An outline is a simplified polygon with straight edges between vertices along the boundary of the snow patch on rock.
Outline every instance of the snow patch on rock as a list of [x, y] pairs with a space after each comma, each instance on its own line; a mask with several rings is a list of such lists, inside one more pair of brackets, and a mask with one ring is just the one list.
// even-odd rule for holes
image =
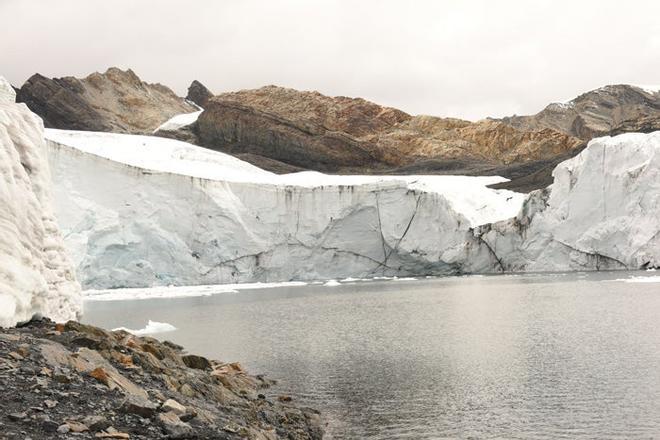
[[[164, 131], [173, 131], [192, 124], [196, 122], [199, 116], [203, 110], [193, 112], [189, 113], [179, 114], [174, 116], [154, 130], [153, 133], [155, 133], [161, 130]], [[196, 104], [192, 103], [194, 105], [198, 107]]]

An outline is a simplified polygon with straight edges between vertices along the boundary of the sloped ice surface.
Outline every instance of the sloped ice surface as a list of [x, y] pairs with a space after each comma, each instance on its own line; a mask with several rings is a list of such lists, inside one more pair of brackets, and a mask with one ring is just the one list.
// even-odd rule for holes
[[489, 253], [480, 248], [469, 229], [474, 226], [511, 217], [519, 210], [523, 196], [509, 191], [488, 189], [486, 185], [504, 180], [499, 177], [430, 176], [331, 176], [310, 172], [279, 176], [265, 171], [227, 155], [165, 138], [111, 134], [46, 130], [59, 217], [82, 283], [89, 288], [138, 287], [157, 285], [190, 285], [247, 282], [268, 282], [356, 277], [424, 275], [497, 270]]
[[35, 315], [43, 315], [59, 321], [77, 318], [81, 310], [80, 286], [75, 279], [72, 265], [65, 251], [51, 205], [51, 186], [41, 119], [29, 111], [25, 105], [13, 103], [13, 92], [4, 94], [10, 98], [0, 100], [0, 327], [12, 326], [19, 322], [28, 320]]

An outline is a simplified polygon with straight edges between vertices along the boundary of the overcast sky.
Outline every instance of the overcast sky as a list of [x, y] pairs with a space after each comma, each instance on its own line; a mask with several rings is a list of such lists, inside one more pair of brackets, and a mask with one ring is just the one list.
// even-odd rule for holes
[[273, 84], [337, 95], [358, 96], [410, 112], [477, 119], [483, 117], [535, 113], [548, 102], [569, 99], [582, 92], [611, 83], [660, 84], [660, 1], [656, 0], [521, 0], [447, 1], [383, 0], [286, 1], [266, 0], [176, 0], [0, 0], [0, 73], [18, 86], [36, 71], [47, 76], [82, 76], [114, 66], [132, 69], [146, 81], [163, 83], [183, 95], [192, 79], [198, 79], [216, 93]]

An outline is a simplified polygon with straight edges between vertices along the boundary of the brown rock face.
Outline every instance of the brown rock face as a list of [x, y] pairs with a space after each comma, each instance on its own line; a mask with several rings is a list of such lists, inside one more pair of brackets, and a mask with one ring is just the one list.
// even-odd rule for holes
[[194, 80], [189, 87], [186, 99], [193, 102], [199, 106], [204, 107], [209, 99], [213, 97], [213, 95], [210, 90], [197, 80]]
[[549, 158], [570, 151], [580, 144], [580, 140], [551, 129], [545, 129], [538, 131], [522, 131], [493, 120], [484, 120], [473, 122], [447, 118], [440, 118], [429, 116], [416, 116], [380, 137], [381, 142], [393, 145], [407, 157], [412, 158], [414, 162], [431, 159], [474, 160], [492, 164], [522, 163]]
[[379, 106], [364, 100], [341, 97], [333, 98], [314, 92], [304, 92], [271, 86], [259, 89], [219, 95], [208, 101], [205, 110], [199, 118], [197, 129], [202, 145], [236, 154], [250, 154], [264, 157], [299, 167], [328, 171], [349, 167], [369, 168], [382, 163], [396, 163], [401, 160], [397, 152], [382, 148], [376, 143], [364, 138], [385, 130], [399, 122], [409, 119], [409, 115], [397, 110]]
[[149, 84], [143, 81], [131, 70], [123, 71], [117, 68], [110, 68], [104, 73], [94, 73], [82, 79], [70, 77], [50, 79], [38, 74], [34, 75], [26, 81], [17, 94], [17, 102], [23, 102], [34, 112], [41, 116], [46, 127], [54, 128], [141, 134], [150, 133], [161, 124], [176, 114], [191, 112], [197, 110], [168, 88], [160, 84]]
[[208, 101], [196, 127], [201, 145], [243, 156], [260, 164], [268, 163], [264, 158], [298, 167], [323, 171], [359, 172], [382, 172], [389, 169], [403, 167], [426, 160], [470, 160], [496, 165], [545, 159], [570, 151], [583, 142], [579, 139], [549, 128], [532, 131], [519, 130], [507, 124], [492, 120], [474, 122], [427, 116], [411, 116], [399, 110], [382, 106], [360, 99], [324, 96], [316, 92], [304, 92], [273, 86], [219, 95]]
[[610, 85], [585, 93], [566, 103], [554, 103], [549, 105], [543, 110], [535, 115], [527, 116], [514, 116], [502, 119], [502, 122], [523, 130], [530, 131], [551, 128], [587, 141], [595, 137], [631, 131], [652, 131], [660, 129], [660, 92], [654, 92], [630, 85]]

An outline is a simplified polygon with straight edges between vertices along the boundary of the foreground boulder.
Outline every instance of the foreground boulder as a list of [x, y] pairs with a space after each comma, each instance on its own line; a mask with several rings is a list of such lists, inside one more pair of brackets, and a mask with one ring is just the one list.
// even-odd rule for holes
[[17, 93], [17, 100], [26, 104], [31, 110], [42, 118], [46, 127], [96, 131], [104, 131], [126, 133], [150, 133], [174, 115], [196, 111], [195, 107], [176, 95], [172, 90], [160, 84], [150, 84], [143, 81], [130, 69], [125, 71], [117, 68], [111, 68], [103, 73], [96, 72], [82, 79], [71, 77], [56, 78], [52, 79], [36, 74], [29, 78]]
[[80, 287], [76, 280], [72, 265], [64, 249], [62, 238], [53, 211], [51, 200], [51, 181], [41, 120], [24, 106], [13, 101], [14, 91], [4, 79], [0, 78], [0, 327], [12, 326], [37, 314], [51, 317], [57, 320], [73, 319], [81, 312], [81, 300]]
[[[323, 434], [321, 417], [318, 412], [268, 396], [269, 380], [249, 375], [238, 365], [206, 360], [211, 367], [207, 370], [189, 368], [182, 359], [185, 355], [180, 346], [146, 337], [140, 338], [124, 331], [112, 332], [74, 322], [59, 326], [48, 320], [37, 320], [15, 329], [0, 331], [0, 438], [31, 438], [35, 440], [44, 440], [75, 433], [77, 438], [139, 439], [320, 439]], [[80, 347], [75, 341], [92, 338], [101, 342], [99, 350]], [[106, 371], [112, 378], [111, 383], [100, 379], [99, 371]]]

